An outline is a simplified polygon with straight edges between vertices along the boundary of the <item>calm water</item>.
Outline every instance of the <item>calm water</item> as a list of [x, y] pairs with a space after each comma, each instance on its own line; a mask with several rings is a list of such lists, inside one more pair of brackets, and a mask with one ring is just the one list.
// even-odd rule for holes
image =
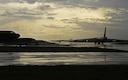
[[[128, 53], [122, 52], [0, 52], [0, 66], [11, 65], [51, 65], [49, 66], [58, 65], [91, 65], [89, 64], [98, 65], [105, 65], [114, 64], [112, 65], [117, 64], [128, 64]], [[70, 42], [71, 46], [83, 47], [81, 46], [92, 47], [90, 46], [95, 47], [93, 46], [98, 47], [100, 47], [105, 48], [103, 47], [110, 48], [121, 49], [128, 50], [128, 45], [119, 45], [105, 44], [104, 46], [102, 45], [103, 46], [97, 45], [92, 44], [94, 43], [84, 44], [75, 44], [71, 44]]]

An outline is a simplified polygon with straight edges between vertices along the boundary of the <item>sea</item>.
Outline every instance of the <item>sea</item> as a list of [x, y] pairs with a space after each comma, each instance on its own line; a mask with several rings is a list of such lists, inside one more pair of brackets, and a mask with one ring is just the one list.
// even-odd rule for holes
[[[52, 66], [61, 65], [127, 65], [128, 63], [128, 53], [126, 52], [0, 52], [0, 66], [17, 65], [40, 65]], [[128, 50], [128, 44], [122, 44], [124, 45], [118, 44], [106, 43], [103, 45], [96, 45], [93, 43], [83, 43], [65, 42], [61, 42], [57, 44], [61, 44], [68, 45], [75, 47], [95, 47], [106, 48], [113, 49]]]

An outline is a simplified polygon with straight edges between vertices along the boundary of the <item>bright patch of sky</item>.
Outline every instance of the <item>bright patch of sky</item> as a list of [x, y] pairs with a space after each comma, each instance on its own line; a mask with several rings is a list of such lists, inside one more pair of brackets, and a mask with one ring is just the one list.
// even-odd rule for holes
[[108, 38], [127, 39], [128, 39], [127, 35], [128, 33], [128, 29], [127, 25], [128, 21], [127, 15], [128, 17], [128, 7], [126, 3], [128, 1], [124, 0], [0, 0], [0, 30], [11, 30], [21, 34], [21, 37], [28, 37], [38, 39], [52, 40], [59, 39], [75, 39], [97, 37], [102, 37], [103, 33], [104, 27], [107, 27], [107, 34]]

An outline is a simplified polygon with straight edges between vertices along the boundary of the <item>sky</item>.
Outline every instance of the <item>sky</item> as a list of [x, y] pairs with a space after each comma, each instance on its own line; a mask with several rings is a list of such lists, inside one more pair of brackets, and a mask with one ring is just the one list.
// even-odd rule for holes
[[119, 39], [128, 39], [128, 35], [127, 37], [128, 31], [128, 4], [127, 6], [128, 0], [0, 0], [0, 30], [10, 30], [20, 34], [22, 36], [20, 37], [29, 38], [34, 38], [40, 40], [49, 40], [76, 39], [80, 39], [97, 37], [101, 37], [103, 36], [104, 28], [107, 27], [107, 36], [108, 38]]

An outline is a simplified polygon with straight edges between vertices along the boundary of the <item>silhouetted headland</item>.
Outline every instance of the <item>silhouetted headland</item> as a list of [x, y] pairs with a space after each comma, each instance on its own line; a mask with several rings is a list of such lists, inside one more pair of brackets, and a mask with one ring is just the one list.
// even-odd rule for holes
[[97, 47], [72, 47], [64, 45], [57, 44], [41, 40], [37, 40], [32, 38], [19, 38], [20, 36], [20, 34], [18, 34], [12, 31], [0, 31], [0, 52], [128, 52], [126, 51], [114, 49], [99, 48]]
[[121, 44], [128, 44], [128, 40], [124, 40], [114, 39], [108, 39], [106, 35], [106, 26], [104, 32], [104, 33], [102, 37], [89, 38], [85, 39], [77, 39], [71, 40], [73, 39], [69, 40], [54, 40], [57, 42], [94, 42], [94, 43], [99, 45], [102, 44], [103, 46], [103, 43], [110, 42], [108, 43]]
[[20, 35], [12, 31], [0, 31], [0, 43], [10, 43], [16, 40], [20, 37]]

